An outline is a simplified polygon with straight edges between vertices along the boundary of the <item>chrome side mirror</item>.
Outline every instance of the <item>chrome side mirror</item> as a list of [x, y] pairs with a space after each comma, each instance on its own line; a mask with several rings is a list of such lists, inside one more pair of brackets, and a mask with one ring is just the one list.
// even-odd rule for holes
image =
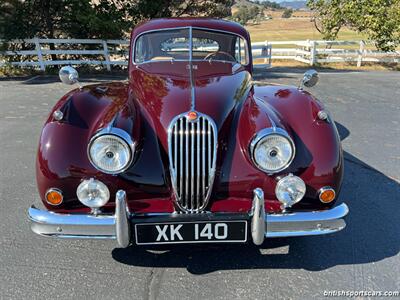
[[306, 71], [303, 76], [303, 78], [300, 84], [299, 89], [302, 89], [304, 85], [306, 87], [311, 87], [315, 86], [318, 82], [319, 80], [319, 76], [317, 71], [312, 69], [307, 71]]
[[77, 70], [70, 66], [65, 66], [61, 68], [59, 72], [59, 77], [63, 84], [71, 85], [79, 82], [78, 81], [79, 76]]

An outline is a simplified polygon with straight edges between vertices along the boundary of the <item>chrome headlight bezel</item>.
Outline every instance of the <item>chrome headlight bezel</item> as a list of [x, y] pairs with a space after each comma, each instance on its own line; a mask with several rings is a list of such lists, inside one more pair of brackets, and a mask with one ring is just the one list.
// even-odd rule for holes
[[[134, 158], [135, 148], [135, 143], [127, 132], [119, 128], [111, 127], [113, 128], [106, 128], [101, 130], [92, 137], [89, 142], [87, 148], [87, 155], [90, 162], [94, 168], [104, 173], [114, 175], [119, 174], [125, 171], [130, 167], [132, 163]], [[115, 171], [111, 171], [104, 169], [100, 167], [94, 162], [90, 153], [90, 150], [96, 140], [99, 138], [107, 135], [112, 136], [119, 138], [122, 142], [126, 144], [126, 146], [129, 150], [130, 155], [128, 160], [125, 166]]]
[[[250, 153], [251, 159], [255, 166], [262, 171], [268, 174], [273, 174], [278, 173], [286, 169], [293, 161], [295, 157], [296, 151], [295, 145], [292, 139], [289, 135], [284, 129], [277, 127], [269, 127], [271, 128], [266, 128], [259, 131], [253, 138], [250, 144]], [[270, 137], [272, 135], [277, 135], [281, 137], [285, 138], [291, 147], [292, 151], [290, 158], [287, 162], [278, 169], [273, 170], [267, 169], [260, 165], [257, 161], [255, 157], [255, 153], [257, 146], [264, 142], [266, 138]]]

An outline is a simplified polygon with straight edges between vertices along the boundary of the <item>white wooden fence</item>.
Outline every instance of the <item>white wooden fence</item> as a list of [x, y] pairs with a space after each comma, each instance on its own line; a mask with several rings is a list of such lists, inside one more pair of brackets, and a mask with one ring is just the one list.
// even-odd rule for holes
[[[14, 44], [22, 44], [29, 45], [33, 50], [20, 50], [0, 52], [0, 56], [9, 56], [20, 59], [10, 62], [11, 65], [24, 67], [27, 66], [39, 67], [41, 70], [45, 70], [46, 66], [55, 65], [80, 65], [84, 64], [91, 65], [99, 65], [106, 66], [107, 70], [111, 71], [111, 66], [115, 65], [128, 66], [128, 52], [129, 40], [110, 40], [88, 39], [41, 39], [37, 37], [33, 39], [17, 40], [10, 41]], [[93, 55], [102, 56], [104, 60], [94, 60], [87, 57]], [[68, 59], [63, 59], [51, 60], [49, 55], [55, 55], [59, 57], [68, 57]], [[50, 50], [50, 44], [57, 45], [59, 49], [55, 50]], [[89, 45], [97, 49], [83, 49]], [[0, 58], [0, 66], [5, 64], [6, 62]], [[78, 56], [78, 58], [69, 58], [72, 56]]]
[[[8, 63], [14, 66], [31, 67], [39, 68], [44, 71], [46, 66], [57, 65], [96, 65], [105, 66], [109, 72], [112, 66], [127, 66], [129, 53], [129, 40], [71, 39], [47, 39], [33, 38], [35, 39], [15, 40], [11, 42], [15, 45], [24, 45], [28, 50], [17, 50], [0, 52], [0, 66]], [[252, 53], [256, 63], [256, 67], [270, 67], [272, 60], [276, 59], [285, 60], [295, 60], [311, 65], [318, 63], [345, 62], [357, 62], [357, 66], [361, 66], [363, 62], [393, 62], [398, 63], [400, 60], [400, 51], [389, 52], [385, 52], [370, 50], [363, 41], [321, 41], [308, 40], [306, 41], [285, 41], [275, 42], [269, 41], [252, 43]], [[6, 62], [5, 56], [10, 56], [12, 61]], [[56, 60], [51, 60], [51, 55], [56, 56]], [[50, 44], [54, 45], [55, 50], [51, 50]], [[286, 48], [278, 48], [283, 46], [290, 46]], [[89, 57], [95, 55], [95, 59]], [[99, 55], [102, 59], [98, 59]]]
[[[272, 59], [291, 60], [296, 60], [311, 65], [318, 63], [351, 62], [357, 62], [357, 66], [360, 68], [363, 62], [371, 62], [400, 63], [400, 51], [386, 52], [367, 49], [372, 47], [367, 47], [373, 43], [367, 43], [363, 41], [335, 41], [313, 40], [308, 40], [306, 41], [290, 41], [268, 42], [272, 47]], [[290, 46], [286, 48], [282, 48], [282, 46]]]
[[[1, 57], [12, 56], [12, 61], [8, 63], [14, 66], [29, 67], [38, 67], [42, 70], [45, 70], [46, 66], [57, 65], [98, 65], [105, 66], [109, 72], [112, 66], [127, 66], [129, 54], [129, 40], [110, 40], [88, 39], [41, 39], [37, 37], [33, 39], [17, 40], [10, 41], [13, 44], [29, 46], [32, 50], [22, 50], [6, 51], [0, 52], [0, 66], [7, 64], [5, 59], [2, 60]], [[253, 57], [264, 61], [257, 67], [270, 67], [271, 61], [271, 44], [260, 43], [253, 50]], [[102, 56], [103, 60], [95, 59], [97, 60], [90, 59], [90, 55]], [[51, 60], [50, 55], [56, 55], [58, 60]], [[50, 44], [54, 44], [54, 48], [60, 48], [56, 50], [50, 50]], [[95, 49], [85, 50], [88, 45]]]

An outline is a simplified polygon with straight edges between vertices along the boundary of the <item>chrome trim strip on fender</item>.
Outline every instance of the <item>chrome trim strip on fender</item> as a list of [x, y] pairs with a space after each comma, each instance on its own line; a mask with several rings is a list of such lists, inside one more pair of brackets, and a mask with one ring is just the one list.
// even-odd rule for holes
[[[266, 109], [268, 110], [266, 114], [271, 124], [271, 127], [273, 131], [277, 131], [276, 130], [277, 127], [275, 122], [270, 115], [270, 113], [269, 115], [271, 109], [270, 108]], [[260, 98], [261, 97], [254, 96], [254, 98], [258, 101], [264, 102], [265, 101]]]
[[189, 27], [189, 76], [190, 80], [191, 98], [191, 109], [189, 110], [194, 111], [195, 109], [195, 89], [194, 84], [193, 65], [193, 28], [191, 27]]

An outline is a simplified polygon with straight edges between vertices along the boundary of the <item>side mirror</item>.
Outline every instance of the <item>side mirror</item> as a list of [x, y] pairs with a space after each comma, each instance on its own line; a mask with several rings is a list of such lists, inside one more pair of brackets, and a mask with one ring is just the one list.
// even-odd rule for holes
[[318, 72], [315, 70], [311, 69], [311, 70], [306, 71], [303, 76], [303, 78], [299, 87], [300, 88], [304, 87], [303, 86], [307, 87], [311, 87], [315, 86], [318, 82], [319, 78]]
[[70, 66], [65, 66], [61, 68], [59, 72], [59, 77], [63, 84], [71, 85], [79, 82], [78, 81], [79, 76], [77, 70]]

